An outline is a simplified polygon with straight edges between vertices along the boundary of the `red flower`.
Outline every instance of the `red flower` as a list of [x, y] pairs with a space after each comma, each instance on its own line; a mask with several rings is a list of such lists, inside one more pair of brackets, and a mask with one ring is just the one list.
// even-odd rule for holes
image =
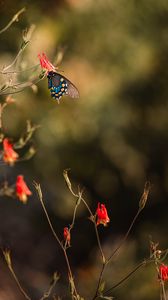
[[105, 205], [103, 204], [98, 203], [98, 206], [96, 211], [97, 219], [97, 225], [102, 224], [105, 226], [107, 226], [107, 223], [110, 222], [110, 219], [109, 219], [107, 211]]
[[27, 186], [24, 180], [24, 179], [23, 175], [19, 175], [17, 176], [16, 185], [16, 194], [20, 201], [23, 201], [21, 202], [26, 203], [27, 201], [27, 196], [30, 196], [32, 194], [28, 187]]
[[70, 232], [68, 228], [69, 227], [64, 227], [64, 231], [63, 234], [64, 238], [68, 245], [69, 246], [70, 246], [70, 242], [71, 238]]
[[45, 54], [46, 53], [41, 53], [43, 54], [38, 54], [38, 59], [39, 57], [41, 67], [49, 71], [55, 71], [55, 68], [51, 63]]
[[14, 163], [17, 159], [19, 157], [18, 153], [16, 153], [13, 149], [13, 145], [9, 142], [8, 138], [5, 138], [3, 141], [3, 158], [4, 162], [8, 163], [9, 165], [13, 165]]
[[159, 279], [163, 280], [164, 281], [168, 280], [168, 266], [167, 266], [163, 264], [161, 264], [159, 268]]

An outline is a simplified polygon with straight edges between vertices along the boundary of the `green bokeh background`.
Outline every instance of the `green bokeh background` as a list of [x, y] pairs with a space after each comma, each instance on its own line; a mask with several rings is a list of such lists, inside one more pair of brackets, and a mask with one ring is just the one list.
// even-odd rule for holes
[[[5, 134], [16, 139], [23, 133], [27, 119], [40, 126], [33, 139], [38, 153], [29, 161], [16, 164], [14, 168], [1, 166], [1, 180], [7, 178], [10, 183], [14, 182], [17, 174], [24, 174], [33, 194], [26, 206], [7, 197], [0, 199], [1, 234], [1, 245], [8, 245], [12, 249], [14, 264], [18, 275], [26, 289], [35, 298], [39, 298], [49, 284], [50, 277], [55, 270], [62, 274], [54, 292], [64, 298], [68, 298], [68, 284], [66, 278], [66, 266], [62, 255], [50, 232], [32, 184], [33, 179], [41, 183], [45, 201], [53, 223], [60, 237], [64, 226], [70, 224], [75, 203], [65, 184], [62, 174], [64, 169], [69, 168], [73, 186], [84, 187], [84, 195], [94, 212], [99, 202], [106, 204], [111, 222], [107, 228], [99, 226], [102, 243], [106, 253], [110, 253], [115, 248], [126, 231], [136, 212], [145, 181], [150, 180], [153, 185], [149, 201], [137, 222], [123, 248], [114, 258], [105, 275], [107, 283], [106, 288], [109, 288], [129, 272], [140, 261], [149, 255], [149, 234], [156, 241], [160, 242], [160, 249], [167, 248], [168, 157], [168, 101], [168, 2], [164, 0], [132, 1], [116, 0], [16, 1], [0, 1], [0, 29], [4, 26], [19, 9], [26, 6], [27, 10], [13, 26], [0, 36], [0, 63], [1, 67], [10, 63], [18, 51], [22, 38], [22, 31], [34, 23], [36, 27], [30, 43], [20, 60], [18, 67], [27, 68], [38, 63], [37, 53], [45, 52], [53, 63], [60, 48], [64, 49], [64, 57], [60, 69], [80, 90], [80, 100], [62, 97], [60, 105], [50, 98], [46, 78], [39, 83], [37, 94], [29, 88], [15, 95], [16, 103], [7, 108], [3, 117]], [[90, 299], [94, 293], [100, 267], [100, 257], [92, 224], [88, 219], [88, 212], [81, 206], [77, 215], [76, 225], [72, 235], [72, 246], [69, 250], [70, 259], [79, 291], [84, 298]], [[131, 299], [154, 300], [159, 298], [159, 285], [154, 266], [147, 266], [115, 290], [112, 295], [121, 300]], [[0, 265], [2, 279], [0, 283], [0, 299], [23, 300], [1, 258]], [[24, 80], [36, 75], [25, 72], [19, 79]], [[7, 78], [1, 75], [1, 82]]]

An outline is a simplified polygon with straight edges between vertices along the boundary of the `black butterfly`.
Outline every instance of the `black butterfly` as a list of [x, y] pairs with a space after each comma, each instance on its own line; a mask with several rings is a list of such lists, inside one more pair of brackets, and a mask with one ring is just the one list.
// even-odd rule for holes
[[62, 96], [64, 95], [68, 95], [73, 98], [78, 98], [79, 96], [79, 92], [77, 88], [66, 78], [58, 73], [57, 73], [53, 71], [49, 71], [47, 76], [48, 80], [48, 89], [50, 90], [51, 96], [55, 99], [59, 101]]

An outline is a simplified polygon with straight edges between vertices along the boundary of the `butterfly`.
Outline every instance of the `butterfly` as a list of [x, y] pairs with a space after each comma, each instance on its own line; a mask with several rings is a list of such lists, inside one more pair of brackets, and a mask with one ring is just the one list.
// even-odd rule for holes
[[49, 71], [47, 75], [48, 81], [48, 89], [50, 90], [51, 96], [59, 102], [60, 98], [64, 95], [67, 95], [73, 98], [78, 98], [79, 96], [79, 92], [77, 88], [66, 78], [60, 74], [56, 72], [52, 71]]

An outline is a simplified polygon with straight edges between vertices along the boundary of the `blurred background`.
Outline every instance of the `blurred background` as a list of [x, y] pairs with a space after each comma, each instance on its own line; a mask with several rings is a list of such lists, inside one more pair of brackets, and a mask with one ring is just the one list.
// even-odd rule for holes
[[[38, 153], [30, 160], [16, 164], [13, 168], [1, 165], [1, 180], [8, 179], [9, 183], [14, 184], [17, 174], [23, 174], [33, 194], [26, 206], [16, 200], [5, 197], [0, 197], [0, 217], [1, 221], [0, 232], [1, 245], [10, 247], [16, 272], [26, 290], [34, 299], [38, 299], [47, 288], [54, 271], [58, 271], [61, 277], [55, 288], [55, 294], [64, 299], [69, 299], [65, 260], [51, 233], [33, 186], [33, 179], [41, 183], [45, 203], [59, 237], [62, 238], [63, 228], [71, 223], [75, 200], [67, 189], [62, 173], [64, 169], [71, 168], [70, 175], [74, 189], [79, 185], [84, 189], [84, 196], [94, 213], [98, 202], [105, 203], [111, 221], [108, 227], [99, 226], [100, 236], [105, 253], [109, 255], [123, 237], [138, 209], [138, 203], [146, 180], [150, 180], [153, 186], [148, 203], [138, 219], [126, 243], [112, 261], [105, 275], [107, 289], [126, 275], [139, 262], [149, 255], [149, 236], [160, 243], [159, 247], [164, 250], [167, 246], [168, 170], [168, 35], [168, 2], [164, 0], [157, 1], [153, 0], [130, 1], [122, 0], [67, 0], [29, 1], [0, 1], [0, 28], [4, 27], [18, 10], [25, 6], [27, 10], [6, 32], [0, 35], [0, 67], [10, 64], [20, 48], [22, 40], [22, 32], [32, 24], [36, 26], [30, 42], [20, 59], [17, 68], [25, 69], [39, 63], [37, 53], [45, 52], [53, 63], [59, 50], [64, 48], [64, 58], [59, 68], [80, 90], [80, 100], [63, 97], [59, 105], [50, 97], [46, 78], [37, 85], [39, 90], [35, 93], [30, 87], [14, 95], [16, 102], [7, 108], [3, 117], [5, 134], [15, 141], [24, 131], [27, 119], [42, 126], [36, 131], [33, 141]], [[86, 209], [81, 205], [77, 212], [77, 219], [72, 235], [72, 246], [68, 251], [78, 289], [82, 297], [89, 300], [93, 296], [101, 265], [100, 256], [93, 227]], [[159, 298], [159, 284], [154, 266], [147, 266], [135, 274], [111, 293], [115, 298], [124, 300], [129, 299], [154, 300]], [[19, 292], [2, 258], [0, 262], [0, 300], [22, 300], [23, 296]], [[40, 69], [29, 72], [22, 72], [19, 78], [20, 82], [37, 75]], [[7, 78], [1, 74], [1, 83]]]

